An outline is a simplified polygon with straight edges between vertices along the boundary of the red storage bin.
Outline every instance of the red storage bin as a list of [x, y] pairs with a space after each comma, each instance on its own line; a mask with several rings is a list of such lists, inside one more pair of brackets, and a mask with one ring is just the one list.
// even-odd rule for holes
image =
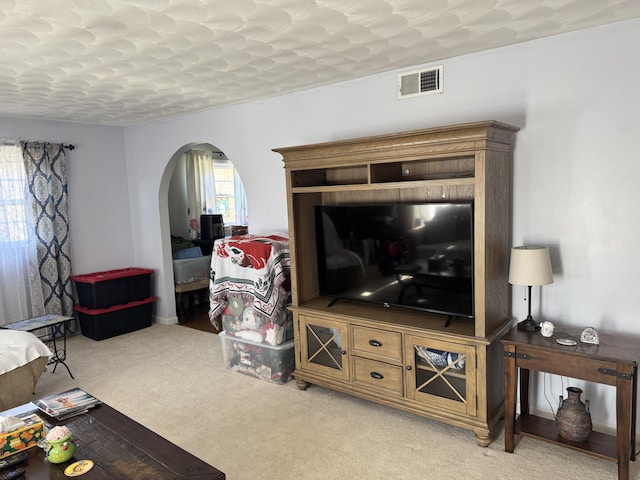
[[109, 308], [99, 309], [90, 309], [78, 304], [74, 304], [74, 310], [78, 313], [78, 317], [82, 334], [94, 340], [100, 340], [135, 331], [143, 328], [150, 327], [152, 323], [152, 307], [156, 297], [150, 297], [141, 301], [134, 301], [124, 305], [117, 305]]
[[82, 275], [76, 275], [71, 277], [75, 283], [79, 304], [84, 307], [91, 309], [101, 309], [147, 299], [151, 296], [151, 275], [154, 269], [136, 268], [125, 268], [122, 269], [91, 273]]

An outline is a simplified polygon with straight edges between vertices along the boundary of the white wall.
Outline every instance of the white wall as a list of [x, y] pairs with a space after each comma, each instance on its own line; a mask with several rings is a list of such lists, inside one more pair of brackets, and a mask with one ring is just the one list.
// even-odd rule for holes
[[[640, 44], [640, 19], [448, 60], [444, 60], [444, 94], [398, 101], [396, 97], [396, 71], [253, 103], [210, 111], [164, 122], [124, 129], [134, 239], [150, 238], [150, 242], [134, 242], [135, 262], [158, 269], [158, 318], [166, 320], [174, 316], [174, 306], [169, 264], [166, 192], [176, 156], [191, 142], [209, 142], [224, 151], [238, 169], [247, 191], [252, 233], [286, 230], [286, 201], [281, 158], [272, 148], [489, 119], [502, 121], [521, 127], [516, 139], [513, 211], [513, 244], [543, 243], [551, 246], [556, 283], [534, 292], [534, 317], [566, 325], [586, 326], [640, 334], [640, 323], [636, 321], [635, 278], [638, 263], [631, 251], [640, 232], [637, 209], [640, 199], [636, 184], [640, 174], [637, 152], [640, 135], [638, 79], [640, 71], [640, 59], [628, 46]], [[615, 425], [615, 400], [610, 388], [588, 385], [583, 398], [591, 398], [594, 423]], [[523, 319], [527, 311], [522, 290], [514, 291], [513, 318]], [[556, 380], [547, 380], [546, 396], [555, 404], [563, 386]], [[550, 412], [542, 391], [538, 393], [537, 407]]]
[[183, 154], [176, 164], [170, 183], [168, 194], [168, 200], [170, 231], [172, 235], [180, 236], [186, 239], [189, 239], [188, 216], [187, 212], [188, 208], [186, 180], [186, 158]]
[[68, 123], [9, 118], [0, 118], [0, 137], [37, 141], [46, 141], [75, 145], [75, 150], [66, 150], [68, 163], [70, 234], [72, 269], [74, 275], [125, 267], [135, 266], [128, 187], [126, 177], [123, 128], [87, 126]]

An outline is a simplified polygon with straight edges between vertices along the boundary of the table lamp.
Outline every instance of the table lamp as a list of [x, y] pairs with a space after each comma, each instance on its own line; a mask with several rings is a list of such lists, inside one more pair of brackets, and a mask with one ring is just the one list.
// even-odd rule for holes
[[532, 286], [538, 286], [547, 285], [553, 283], [552, 272], [549, 251], [548, 247], [530, 246], [520, 246], [511, 248], [511, 253], [508, 283], [516, 285], [523, 285], [528, 287], [528, 314], [527, 318], [518, 324], [518, 329], [523, 330], [534, 331], [540, 327], [538, 322], [534, 321], [531, 315], [531, 292]]

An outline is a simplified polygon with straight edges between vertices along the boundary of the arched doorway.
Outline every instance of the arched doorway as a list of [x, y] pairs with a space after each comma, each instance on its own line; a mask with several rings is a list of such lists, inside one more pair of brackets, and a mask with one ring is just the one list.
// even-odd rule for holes
[[[226, 234], [230, 233], [232, 226], [239, 225], [248, 226], [248, 210], [242, 181], [232, 162], [220, 149], [209, 143], [193, 143], [185, 145], [176, 151], [169, 161], [162, 178], [159, 195], [161, 231], [166, 292], [174, 293], [174, 260], [178, 251], [199, 246], [200, 223], [200, 214], [223, 214]], [[194, 168], [190, 162], [208, 162], [212, 163], [205, 168]], [[211, 252], [200, 249], [200, 254], [205, 256]], [[167, 298], [168, 303], [176, 300]], [[180, 281], [186, 280], [181, 276]], [[203, 194], [207, 199], [203, 201]]]

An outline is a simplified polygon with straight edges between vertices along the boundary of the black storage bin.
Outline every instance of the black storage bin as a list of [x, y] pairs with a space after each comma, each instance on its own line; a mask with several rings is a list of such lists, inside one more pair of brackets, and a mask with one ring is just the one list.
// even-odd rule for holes
[[151, 297], [144, 300], [131, 302], [125, 305], [118, 305], [104, 309], [90, 309], [78, 304], [74, 305], [74, 309], [78, 314], [81, 332], [86, 337], [96, 340], [101, 340], [142, 329], [151, 326], [152, 322], [152, 307], [156, 297]]
[[151, 296], [151, 275], [154, 269], [134, 268], [120, 269], [74, 276], [70, 277], [75, 283], [79, 304], [84, 307], [91, 309], [102, 309], [118, 305], [122, 305], [146, 299]]

